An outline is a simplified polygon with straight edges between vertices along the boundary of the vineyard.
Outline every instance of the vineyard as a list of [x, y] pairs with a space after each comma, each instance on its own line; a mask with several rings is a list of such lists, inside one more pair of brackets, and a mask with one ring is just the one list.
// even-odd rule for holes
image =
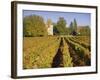
[[47, 68], [64, 67], [69, 67], [86, 66], [90, 66], [91, 64], [91, 52], [90, 37], [88, 36], [67, 36], [69, 37], [65, 36], [50, 36], [46, 37], [24, 37], [23, 48], [23, 69], [27, 69], [40, 68]]

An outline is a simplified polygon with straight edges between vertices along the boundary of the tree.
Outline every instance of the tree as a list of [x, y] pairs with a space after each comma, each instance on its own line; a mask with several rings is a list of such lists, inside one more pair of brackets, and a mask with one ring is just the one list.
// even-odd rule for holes
[[75, 32], [77, 32], [77, 23], [76, 19], [74, 19], [73, 26]]
[[77, 22], [75, 18], [74, 21], [70, 23], [69, 32], [71, 34], [77, 35]]
[[47, 35], [47, 33], [46, 26], [42, 17], [37, 15], [30, 15], [32, 16], [28, 16], [24, 17], [23, 22], [23, 29], [24, 33], [23, 33], [25, 37], [28, 36], [28, 37], [31, 36], [31, 37], [34, 36], [43, 36]]
[[55, 23], [53, 23], [53, 34], [55, 35], [59, 35], [59, 31], [57, 29], [57, 24]]
[[64, 35], [67, 34], [66, 21], [63, 17], [60, 17], [58, 21], [57, 20], [56, 28], [60, 35]]
[[74, 29], [73, 26], [73, 22], [71, 22], [69, 28], [69, 34], [71, 34]]

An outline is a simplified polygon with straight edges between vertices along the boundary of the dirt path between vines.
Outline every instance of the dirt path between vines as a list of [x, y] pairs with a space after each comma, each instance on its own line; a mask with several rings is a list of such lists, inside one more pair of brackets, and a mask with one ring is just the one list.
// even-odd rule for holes
[[57, 52], [53, 60], [52, 65], [53, 69], [55, 67], [64, 67], [63, 61], [63, 57], [62, 50], [64, 45], [63, 44], [63, 38], [61, 36], [61, 39], [59, 47]]

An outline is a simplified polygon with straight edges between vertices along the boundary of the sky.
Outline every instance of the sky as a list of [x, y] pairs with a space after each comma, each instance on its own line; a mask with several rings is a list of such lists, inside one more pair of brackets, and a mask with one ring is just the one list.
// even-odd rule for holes
[[66, 19], [67, 26], [69, 26], [71, 22], [75, 19], [76, 19], [78, 27], [79, 26], [90, 26], [91, 24], [90, 19], [91, 21], [91, 14], [89, 13], [82, 13], [68, 12], [63, 12], [49, 11], [40, 11], [28, 10], [24, 10], [23, 13], [23, 17], [33, 15], [38, 15], [43, 17], [45, 22], [48, 20], [46, 19], [51, 19], [52, 21], [52, 22], [56, 23], [59, 19], [59, 17], [64, 17], [65, 21]]

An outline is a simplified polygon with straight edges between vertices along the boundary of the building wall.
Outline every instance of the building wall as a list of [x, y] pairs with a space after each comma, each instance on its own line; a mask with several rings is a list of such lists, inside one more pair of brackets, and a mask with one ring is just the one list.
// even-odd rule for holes
[[53, 25], [50, 25], [50, 28], [49, 26], [47, 30], [48, 34], [49, 35], [53, 35]]

